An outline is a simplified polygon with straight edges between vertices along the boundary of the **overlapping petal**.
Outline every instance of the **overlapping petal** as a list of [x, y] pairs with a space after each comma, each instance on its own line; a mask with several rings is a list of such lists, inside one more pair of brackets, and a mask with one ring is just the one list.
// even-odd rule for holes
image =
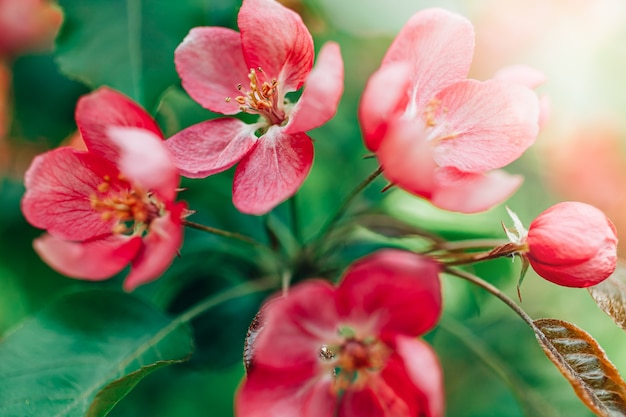
[[175, 60], [176, 68], [182, 80], [183, 87], [192, 98], [204, 107], [212, 111], [228, 115], [240, 113], [239, 104], [233, 99], [241, 94], [237, 88], [238, 84], [247, 85], [249, 81], [247, 77], [249, 69], [244, 59], [240, 34], [234, 30], [218, 27], [200, 27], [192, 29], [175, 51]]
[[78, 128], [85, 143], [90, 152], [97, 154], [110, 161], [115, 161], [119, 159], [118, 150], [109, 140], [107, 130], [111, 127], [135, 127], [147, 130], [162, 138], [163, 136], [160, 129], [152, 117], [140, 106], [128, 97], [117, 91], [104, 87], [102, 87], [93, 92], [80, 98], [77, 104], [75, 115]]
[[471, 23], [463, 17], [440, 9], [428, 9], [414, 14], [397, 36], [384, 57], [381, 67], [396, 62], [406, 62], [411, 66], [410, 77], [411, 88], [407, 92], [411, 102], [409, 111], [419, 109], [439, 91], [451, 84], [466, 78], [470, 67], [474, 49], [474, 32]]
[[136, 236], [130, 237], [119, 235], [111, 235], [106, 238], [83, 242], [70, 241], [47, 234], [33, 241], [34, 249], [44, 261], [60, 273], [70, 277], [97, 281], [109, 278], [123, 269], [136, 255], [142, 245], [141, 237]]
[[303, 183], [310, 170], [313, 160], [313, 145], [311, 140], [305, 133], [285, 134], [279, 126], [272, 126], [252, 150], [239, 162], [235, 174], [233, 186], [233, 202], [239, 211], [250, 214], [264, 214], [294, 194]]
[[320, 50], [316, 64], [306, 80], [306, 85], [301, 97], [291, 110], [290, 119], [284, 130], [287, 134], [293, 133], [306, 132], [322, 125], [332, 118], [336, 112], [343, 90], [344, 69], [340, 51], [339, 45], [333, 42], [328, 42]]
[[60, 148], [36, 157], [25, 175], [25, 183], [26, 191], [22, 200], [22, 210], [27, 220], [35, 226], [47, 230], [55, 237], [72, 240], [84, 240], [110, 233], [113, 225], [112, 221], [103, 221], [101, 214], [92, 209], [90, 197], [96, 194], [98, 186], [102, 183], [105, 176], [109, 176], [114, 180], [117, 176], [117, 168], [95, 155], [70, 148]]
[[258, 140], [254, 133], [256, 125], [248, 125], [237, 119], [225, 118], [210, 120], [193, 125], [177, 133], [165, 142], [172, 155], [175, 164], [186, 177], [193, 178], [202, 178], [226, 170], [241, 160], [254, 146]]
[[238, 25], [240, 29], [243, 52], [248, 67], [255, 69], [261, 68], [263, 72], [269, 79], [276, 78], [283, 92], [295, 91], [303, 85], [313, 65], [314, 55], [313, 40], [311, 35], [298, 14], [273, 0], [244, 0], [238, 16]]

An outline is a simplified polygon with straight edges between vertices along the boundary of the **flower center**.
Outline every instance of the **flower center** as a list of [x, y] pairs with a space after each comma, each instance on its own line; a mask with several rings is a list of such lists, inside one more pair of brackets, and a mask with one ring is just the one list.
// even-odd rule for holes
[[380, 341], [374, 338], [367, 338], [363, 340], [359, 340], [351, 337], [344, 340], [342, 344], [337, 346], [330, 346], [324, 345], [320, 350], [320, 356], [324, 362], [327, 362], [332, 365], [334, 378], [333, 387], [337, 392], [341, 392], [351, 387], [361, 387], [366, 385], [370, 374], [381, 370], [384, 366], [390, 354], [389, 348]]
[[101, 219], [106, 222], [113, 221], [112, 234], [141, 234], [146, 231], [150, 222], [161, 214], [163, 205], [150, 193], [146, 193], [141, 190], [134, 189], [121, 173], [114, 182], [108, 174], [103, 177], [103, 181], [97, 188], [97, 192], [90, 196], [91, 207], [97, 212], [101, 212]]
[[[278, 81], [274, 78], [269, 81], [260, 81], [259, 76], [264, 74], [262, 67], [255, 69], [250, 69], [248, 76], [250, 83], [250, 88], [248, 91], [244, 90], [242, 84], [238, 84], [237, 89], [243, 94], [235, 97], [235, 101], [240, 105], [239, 110], [245, 113], [258, 114], [262, 116], [268, 121], [270, 125], [281, 125], [286, 119], [285, 111], [283, 109], [283, 102], [280, 98], [278, 92]], [[227, 96], [226, 101], [230, 102], [231, 98]]]

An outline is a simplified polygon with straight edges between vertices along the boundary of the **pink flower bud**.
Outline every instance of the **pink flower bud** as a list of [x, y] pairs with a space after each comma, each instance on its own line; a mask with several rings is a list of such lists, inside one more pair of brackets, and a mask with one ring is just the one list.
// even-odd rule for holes
[[586, 287], [598, 284], [605, 279], [615, 270], [617, 258], [617, 238], [615, 226], [600, 210], [590, 205], [578, 202], [563, 202], [553, 206], [538, 216], [530, 225], [526, 241], [528, 249], [526, 256], [536, 273], [546, 279], [559, 285], [570, 287]]

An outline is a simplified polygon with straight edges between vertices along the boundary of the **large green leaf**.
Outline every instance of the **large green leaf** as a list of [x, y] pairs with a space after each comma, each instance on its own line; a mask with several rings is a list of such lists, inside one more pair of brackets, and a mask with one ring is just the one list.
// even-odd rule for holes
[[0, 342], [0, 415], [5, 417], [42, 416], [54, 417], [103, 416], [147, 374], [162, 366], [182, 361], [190, 356], [193, 348], [189, 329], [131, 295], [112, 291], [93, 290], [66, 295], [25, 322]]
[[173, 61], [175, 48], [183, 40], [190, 28], [207, 24], [207, 7], [202, 0], [173, 1], [169, 0], [92, 0], [88, 2], [81, 0], [58, 0], [65, 13], [65, 21], [57, 42], [57, 58], [63, 72], [84, 82], [93, 87], [108, 85], [125, 93], [150, 110], [154, 109], [159, 97], [168, 86], [179, 82]]

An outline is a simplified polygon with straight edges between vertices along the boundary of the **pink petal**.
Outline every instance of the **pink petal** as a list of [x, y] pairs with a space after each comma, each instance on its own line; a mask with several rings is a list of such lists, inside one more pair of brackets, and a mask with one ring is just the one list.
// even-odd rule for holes
[[407, 92], [414, 109], [419, 109], [439, 91], [448, 85], [466, 78], [470, 67], [474, 48], [474, 32], [471, 23], [463, 17], [440, 9], [428, 9], [417, 13], [411, 18], [398, 35], [387, 52], [381, 66], [396, 62], [407, 62], [411, 67], [411, 89]]
[[104, 221], [99, 213], [91, 207], [90, 196], [96, 195], [98, 186], [105, 182], [103, 177], [117, 178], [118, 174], [117, 168], [107, 161], [93, 154], [64, 147], [40, 155], [35, 158], [25, 175], [26, 192], [22, 200], [22, 210], [27, 220], [35, 226], [47, 230], [56, 237], [71, 240], [83, 240], [102, 235], [110, 234], [115, 221]]
[[[328, 282], [319, 280], [310, 280], [290, 288], [287, 296], [278, 297], [265, 304], [262, 310], [263, 326], [254, 343], [254, 370], [259, 366], [273, 367], [278, 371], [292, 367], [307, 366], [317, 369], [319, 360], [320, 351], [323, 345], [338, 341], [337, 329], [338, 321], [334, 298], [334, 289]], [[280, 356], [275, 354], [281, 352]]]
[[442, 303], [439, 276], [440, 266], [434, 261], [406, 251], [389, 249], [379, 251], [352, 264], [336, 291], [337, 308], [342, 320], [352, 323], [359, 329], [369, 328], [362, 336], [376, 335], [391, 336], [398, 334], [417, 336], [433, 327], [441, 314]]
[[336, 112], [343, 90], [344, 69], [340, 51], [339, 45], [333, 42], [328, 42], [321, 49], [316, 64], [308, 78], [302, 95], [291, 111], [290, 120], [284, 130], [287, 134], [303, 132], [313, 129], [322, 125], [332, 118]]
[[34, 249], [45, 262], [59, 272], [69, 277], [96, 281], [106, 279], [121, 271], [136, 255], [141, 246], [141, 240], [138, 236], [132, 238], [120, 235], [112, 235], [105, 239], [99, 239], [86, 242], [73, 242], [45, 234], [33, 242]]
[[244, 157], [256, 143], [259, 139], [254, 135], [255, 125], [247, 125], [238, 119], [228, 118], [210, 120], [191, 126], [179, 132], [167, 140], [165, 142], [173, 157], [174, 162], [184, 176], [191, 178], [203, 178], [228, 169]]
[[484, 174], [476, 174], [459, 172], [449, 168], [447, 173], [442, 175], [440, 170], [440, 177], [446, 176], [447, 180], [441, 180], [433, 192], [431, 202], [436, 206], [447, 210], [465, 213], [474, 213], [487, 210], [505, 201], [519, 188], [523, 181], [523, 177], [519, 175], [511, 175], [501, 170], [494, 170]]
[[138, 185], [145, 191], [153, 191], [166, 201], [173, 201], [180, 179], [178, 171], [164, 142], [160, 138], [149, 131], [143, 129], [128, 127], [110, 127], [107, 132], [112, 143], [119, 148], [119, 159], [117, 163], [123, 175], [134, 185]]
[[[380, 374], [370, 373], [368, 376], [367, 385], [361, 389], [347, 389], [341, 399], [338, 416], [343, 417], [414, 417], [419, 415], [415, 413], [414, 404], [407, 404], [406, 399], [415, 403], [415, 391], [411, 390], [412, 386], [405, 373], [401, 368], [398, 372], [394, 372], [393, 377], [399, 379], [386, 378], [382, 378]], [[404, 398], [399, 394], [406, 394], [411, 394]], [[383, 372], [388, 371], [387, 366]], [[400, 393], [396, 389], [404, 391]]]
[[111, 126], [143, 128], [152, 132], [160, 138], [164, 137], [157, 124], [145, 110], [129, 98], [122, 94], [106, 87], [102, 87], [78, 100], [76, 111], [76, 120], [79, 130], [88, 149], [101, 155], [106, 159], [117, 160], [118, 150], [110, 144], [106, 131]]
[[283, 133], [280, 127], [272, 126], [260, 139], [257, 146], [246, 156], [240, 162], [235, 173], [233, 188], [233, 202], [237, 209], [243, 213], [259, 215], [266, 213], [295, 193], [303, 183], [311, 168], [313, 157], [313, 145], [311, 139], [303, 133], [289, 135]]
[[238, 16], [238, 25], [240, 29], [244, 56], [248, 67], [254, 69], [261, 68], [267, 79], [277, 78], [282, 92], [298, 90], [306, 80], [313, 65], [314, 56], [313, 41], [311, 35], [298, 14], [273, 0], [244, 0]]
[[405, 63], [400, 62], [386, 65], [373, 74], [368, 81], [359, 105], [358, 114], [359, 121], [363, 132], [364, 142], [367, 148], [372, 151], [377, 151], [381, 141], [385, 135], [389, 122], [402, 114], [406, 107], [408, 97], [406, 93], [410, 88], [409, 65]]
[[212, 111], [228, 115], [239, 113], [239, 104], [233, 99], [242, 93], [237, 89], [238, 83], [247, 88], [249, 81], [247, 77], [249, 69], [244, 60], [241, 42], [240, 34], [230, 29], [217, 27], [200, 27], [192, 29], [177, 48], [174, 56], [176, 67], [184, 88], [193, 99], [204, 107]]
[[424, 342], [420, 340], [403, 336], [398, 336], [396, 346], [397, 352], [404, 362], [405, 368], [414, 385], [421, 394], [420, 397], [422, 405], [422, 410], [425, 417], [442, 417], [444, 414], [444, 401], [443, 378], [442, 371], [436, 355], [432, 348]]
[[149, 226], [149, 231], [147, 235], [143, 240], [143, 246], [133, 261], [131, 270], [124, 283], [124, 290], [131, 291], [138, 286], [154, 280], [160, 276], [174, 260], [182, 243], [183, 235], [183, 229], [180, 220], [182, 211], [187, 206], [183, 203], [179, 203], [164, 215], [152, 221]]
[[483, 82], [467, 80], [454, 84], [441, 92], [434, 98], [434, 125], [429, 130], [429, 137], [436, 142], [435, 159], [440, 166], [451, 166], [466, 172], [483, 172], [505, 166], [519, 157], [534, 141], [538, 133], [539, 105], [536, 94], [524, 86], [494, 80]]
[[244, 380], [235, 398], [235, 415], [244, 417], [333, 417], [337, 399], [330, 386], [332, 376], [330, 370], [326, 376], [314, 375], [309, 367], [298, 367], [287, 370], [278, 370], [261, 367], [255, 367]]
[[382, 167], [384, 176], [392, 183], [409, 192], [429, 199], [435, 187], [435, 174], [437, 167], [434, 157], [434, 151], [433, 144], [426, 139], [426, 132], [424, 126], [408, 119], [400, 119], [389, 125], [388, 131], [378, 149], [377, 156]]
[[544, 73], [532, 67], [525, 65], [511, 65], [513, 66], [508, 66], [501, 69], [494, 74], [493, 79], [509, 82], [525, 86], [531, 89], [535, 89], [546, 81], [546, 77]]

